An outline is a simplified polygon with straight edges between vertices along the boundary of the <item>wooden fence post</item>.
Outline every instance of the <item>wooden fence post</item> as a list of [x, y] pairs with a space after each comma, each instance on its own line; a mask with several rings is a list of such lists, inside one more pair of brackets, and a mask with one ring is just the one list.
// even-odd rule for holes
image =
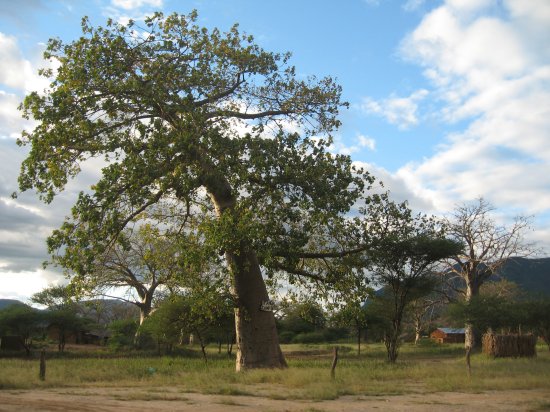
[[40, 380], [44, 381], [45, 380], [46, 372], [45, 350], [44, 348], [41, 352], [40, 359], [40, 365], [39, 376]]
[[471, 364], [470, 360], [471, 350], [472, 350], [471, 346], [468, 346], [466, 350], [466, 361], [468, 369], [468, 376], [471, 377]]
[[331, 368], [331, 378], [334, 379], [335, 379], [335, 369], [337, 364], [338, 358], [338, 348], [336, 345], [334, 348], [332, 365]]

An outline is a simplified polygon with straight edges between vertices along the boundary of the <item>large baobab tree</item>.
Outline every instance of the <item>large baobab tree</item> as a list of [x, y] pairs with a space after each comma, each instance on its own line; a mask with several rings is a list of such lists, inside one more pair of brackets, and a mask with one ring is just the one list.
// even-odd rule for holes
[[[349, 254], [337, 243], [325, 242], [326, 248], [311, 248], [311, 233], [328, 233], [374, 181], [366, 172], [353, 168], [349, 157], [328, 153], [332, 132], [341, 124], [336, 115], [345, 104], [340, 101], [341, 89], [331, 78], [301, 78], [289, 63], [289, 55], [265, 52], [249, 36], [240, 34], [236, 25], [226, 33], [197, 26], [197, 13], [186, 15], [154, 15], [140, 28], [132, 21], [125, 25], [109, 21], [106, 27], [92, 27], [83, 19], [83, 36], [69, 44], [55, 38], [48, 42], [45, 57], [58, 63], [56, 71], [42, 71], [52, 82], [44, 93], [33, 92], [26, 97], [21, 107], [24, 116], [38, 123], [32, 132], [23, 132], [19, 144], [31, 146], [27, 159], [23, 163], [19, 180], [20, 190], [36, 189], [49, 203], [89, 158], [100, 158], [106, 162], [101, 177], [88, 193], [81, 193], [67, 221], [49, 238], [49, 248], [60, 264], [78, 273], [88, 271], [121, 234], [129, 222], [158, 203], [170, 198], [182, 203], [203, 204], [208, 212], [200, 227], [202, 239], [225, 257], [236, 307], [237, 370], [262, 367], [284, 367], [286, 363], [279, 346], [274, 315], [265, 304], [269, 299], [263, 276], [263, 266], [277, 274], [286, 271], [297, 277], [312, 275], [300, 269], [300, 259], [335, 259]], [[289, 125], [300, 133], [288, 133]]]

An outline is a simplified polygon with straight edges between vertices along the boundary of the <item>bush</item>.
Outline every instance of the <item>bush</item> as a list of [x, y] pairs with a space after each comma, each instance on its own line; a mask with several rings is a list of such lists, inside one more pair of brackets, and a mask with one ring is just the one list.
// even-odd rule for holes
[[109, 339], [108, 344], [111, 349], [118, 350], [135, 346], [134, 345], [134, 341], [138, 325], [137, 321], [129, 319], [127, 320], [117, 320], [112, 322], [108, 327], [112, 334]]
[[294, 332], [290, 331], [283, 331], [279, 333], [279, 341], [284, 344], [291, 343], [296, 335]]
[[322, 331], [316, 331], [314, 332], [300, 333], [294, 336], [291, 343], [300, 343], [304, 344], [315, 343], [322, 343], [327, 341], [326, 334]]

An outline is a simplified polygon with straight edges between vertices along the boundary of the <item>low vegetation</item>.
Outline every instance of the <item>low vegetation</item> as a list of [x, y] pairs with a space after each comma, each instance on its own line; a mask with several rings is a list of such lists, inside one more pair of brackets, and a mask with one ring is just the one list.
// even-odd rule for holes
[[59, 387], [71, 388], [117, 387], [148, 388], [152, 399], [159, 399], [159, 391], [168, 386], [180, 393], [197, 392], [206, 394], [263, 396], [275, 399], [311, 399], [315, 400], [334, 399], [344, 395], [384, 395], [446, 391], [478, 392], [489, 390], [534, 389], [550, 389], [550, 353], [539, 345], [538, 357], [530, 359], [491, 359], [480, 353], [472, 355], [472, 376], [468, 377], [463, 356], [463, 346], [459, 344], [437, 345], [425, 340], [418, 345], [404, 344], [401, 350], [401, 360], [398, 364], [387, 363], [384, 344], [368, 344], [361, 356], [357, 356], [352, 345], [342, 344], [335, 379], [331, 379], [332, 346], [324, 344], [308, 345], [282, 345], [290, 367], [286, 370], [276, 369], [251, 370], [240, 374], [234, 374], [234, 358], [217, 353], [214, 347], [210, 348], [208, 364], [204, 362], [199, 349], [187, 352], [182, 356], [158, 356], [150, 355], [114, 356], [113, 352], [101, 351], [71, 352], [70, 347], [65, 354], [52, 354], [47, 361], [47, 377], [44, 382], [38, 379], [38, 358], [20, 358], [0, 359], [0, 389], [21, 389]]

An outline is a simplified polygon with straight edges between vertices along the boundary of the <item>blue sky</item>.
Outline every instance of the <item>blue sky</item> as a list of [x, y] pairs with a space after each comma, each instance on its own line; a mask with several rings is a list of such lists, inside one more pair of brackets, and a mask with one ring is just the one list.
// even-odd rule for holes
[[[102, 25], [109, 16], [115, 20], [139, 19], [153, 11], [186, 13], [197, 8], [201, 25], [227, 30], [235, 22], [268, 51], [291, 51], [298, 75], [334, 76], [343, 87], [343, 97], [351, 106], [340, 115], [343, 125], [336, 135], [332, 151], [351, 155], [353, 160], [366, 166], [389, 188], [397, 200], [408, 200], [416, 210], [443, 215], [450, 212], [456, 204], [471, 201], [482, 195], [497, 208], [496, 218], [504, 224], [516, 214], [534, 215], [533, 228], [528, 237], [549, 252], [550, 246], [550, 2], [546, 0], [344, 0], [288, 0], [270, 1], [236, 0], [92, 0], [88, 1], [52, 0], [28, 0], [17, 2], [0, 1], [0, 298], [24, 298], [61, 278], [57, 272], [40, 268], [46, 257], [45, 239], [69, 211], [80, 185], [74, 183], [51, 205], [41, 204], [33, 193], [25, 193], [14, 201], [9, 196], [17, 187], [17, 173], [26, 151], [14, 145], [20, 131], [33, 125], [22, 120], [16, 108], [26, 93], [43, 88], [45, 83], [36, 76], [45, 42], [53, 36], [68, 41], [79, 37], [81, 16], [88, 15], [93, 25]], [[94, 175], [93, 165], [83, 174]]]

